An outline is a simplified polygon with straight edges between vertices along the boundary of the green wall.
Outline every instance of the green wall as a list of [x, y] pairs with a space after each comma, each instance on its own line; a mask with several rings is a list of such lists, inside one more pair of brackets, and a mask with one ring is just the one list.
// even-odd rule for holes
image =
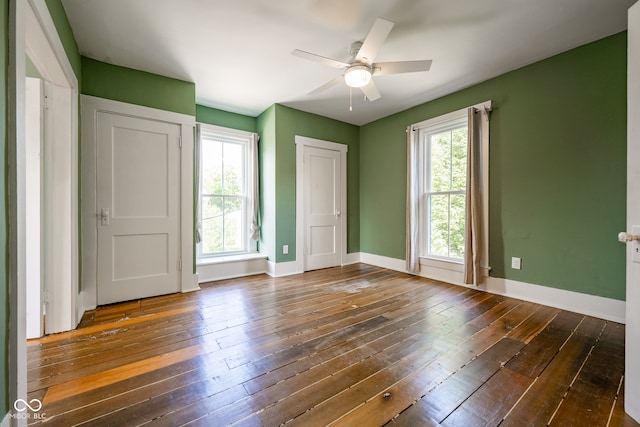
[[46, 4], [64, 48], [66, 54], [77, 78], [80, 80], [81, 70], [81, 57], [73, 33], [62, 4], [61, 0], [45, 0]]
[[276, 260], [276, 150], [276, 105], [273, 105], [257, 117], [257, 132], [260, 136], [260, 141], [258, 145], [259, 153], [259, 184], [260, 204], [259, 208], [260, 212], [260, 235], [259, 248], [260, 252], [267, 255], [270, 260]]
[[195, 84], [175, 79], [128, 68], [109, 64], [82, 56], [82, 93], [88, 95], [120, 101], [194, 116], [196, 112], [195, 95]]
[[257, 118], [235, 113], [233, 113], [201, 105], [196, 105], [196, 122], [203, 123], [251, 132], [257, 132]]
[[25, 71], [26, 77], [36, 78], [41, 79], [43, 78], [39, 71], [37, 69], [31, 60], [26, 54], [25, 56]]
[[[269, 254], [269, 259], [278, 262], [295, 261], [296, 249], [296, 159], [295, 136], [297, 135], [346, 144], [348, 148], [347, 159], [347, 253], [359, 252], [360, 213], [359, 194], [359, 127], [313, 114], [304, 112], [280, 105], [274, 105], [258, 118], [259, 129], [267, 129], [266, 135], [260, 134], [267, 143], [261, 153], [261, 167], [266, 168], [262, 188], [267, 192], [262, 202], [266, 210], [263, 217], [263, 238], [266, 245], [263, 252]], [[289, 245], [289, 253], [285, 255], [282, 251], [282, 245]], [[271, 188], [275, 188], [275, 194], [271, 193]]]
[[0, 284], [0, 320], [1, 324], [0, 329], [0, 421], [9, 410], [9, 363], [8, 345], [10, 324], [9, 319], [9, 287], [7, 259], [8, 253], [8, 244], [7, 191], [6, 187], [7, 169], [6, 157], [7, 143], [7, 99], [8, 77], [7, 73], [8, 61], [8, 16], [9, 0], [2, 0], [0, 12], [0, 32], [3, 42], [0, 46], [0, 99], [4, 100], [0, 104], [0, 163], [2, 170], [0, 174]]
[[[625, 229], [626, 207], [626, 31], [514, 71], [467, 89], [363, 126], [361, 130], [360, 186], [361, 206], [361, 251], [399, 259], [405, 259], [406, 127], [417, 122], [487, 100], [493, 100], [490, 128], [490, 262], [492, 276], [622, 300], [625, 300], [625, 248], [615, 238], [618, 231]], [[512, 256], [522, 257], [522, 270], [512, 270], [509, 265]], [[386, 209], [377, 209], [382, 201]]]

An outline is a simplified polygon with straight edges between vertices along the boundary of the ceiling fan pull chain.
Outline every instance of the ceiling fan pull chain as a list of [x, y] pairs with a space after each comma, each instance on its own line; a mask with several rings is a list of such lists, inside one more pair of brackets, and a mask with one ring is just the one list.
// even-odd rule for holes
[[349, 87], [349, 111], [352, 111], [352, 87]]

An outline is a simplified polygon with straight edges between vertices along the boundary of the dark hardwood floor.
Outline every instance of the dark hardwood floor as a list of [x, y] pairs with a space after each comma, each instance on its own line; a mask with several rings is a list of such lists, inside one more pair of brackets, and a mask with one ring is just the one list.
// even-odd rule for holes
[[28, 341], [28, 399], [42, 399], [41, 419], [29, 421], [46, 425], [121, 426], [150, 425], [171, 426], [277, 426], [285, 423], [294, 426], [528, 426], [638, 426], [623, 412], [624, 366], [624, 325], [461, 287], [454, 286], [362, 264], [275, 279], [264, 275], [205, 284], [199, 292], [158, 297], [101, 307], [86, 314], [78, 330]]

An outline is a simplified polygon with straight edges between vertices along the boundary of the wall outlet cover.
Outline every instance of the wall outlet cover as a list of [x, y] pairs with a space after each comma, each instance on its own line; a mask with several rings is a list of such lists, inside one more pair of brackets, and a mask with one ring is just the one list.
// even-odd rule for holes
[[517, 257], [512, 257], [512, 261], [511, 265], [512, 269], [520, 270], [521, 268], [521, 258]]

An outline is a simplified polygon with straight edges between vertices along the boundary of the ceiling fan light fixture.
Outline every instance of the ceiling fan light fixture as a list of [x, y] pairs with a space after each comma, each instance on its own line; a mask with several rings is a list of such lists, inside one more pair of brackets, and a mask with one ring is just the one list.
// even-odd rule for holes
[[344, 78], [345, 82], [348, 86], [357, 88], [365, 86], [371, 81], [372, 73], [370, 67], [363, 65], [353, 65], [346, 70], [344, 74]]

